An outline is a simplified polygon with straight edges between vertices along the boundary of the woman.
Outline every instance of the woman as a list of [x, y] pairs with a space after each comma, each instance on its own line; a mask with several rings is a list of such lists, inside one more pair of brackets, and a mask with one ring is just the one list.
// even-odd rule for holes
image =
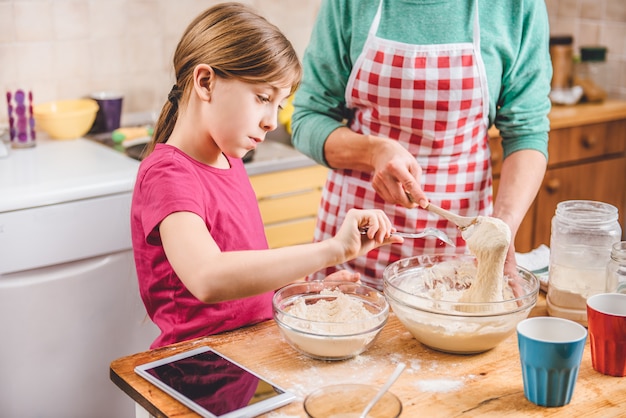
[[[383, 268], [397, 259], [428, 252], [465, 252], [465, 243], [454, 225], [421, 209], [431, 202], [461, 215], [492, 215], [500, 218], [511, 228], [512, 238], [505, 269], [515, 267], [514, 237], [525, 214], [538, 191], [547, 163], [548, 118], [551, 69], [548, 47], [549, 35], [547, 16], [543, 0], [506, 0], [495, 2], [478, 0], [450, 1], [333, 0], [323, 2], [304, 59], [303, 81], [295, 97], [292, 124], [294, 146], [315, 160], [331, 168], [320, 207], [315, 239], [322, 240], [334, 233], [348, 207], [377, 208], [387, 213], [398, 230], [420, 230], [427, 227], [443, 229], [456, 241], [456, 249], [433, 239], [413, 240], [404, 245], [377, 249], [340, 267], [362, 272], [362, 281], [380, 288]], [[494, 122], [503, 137], [504, 159], [497, 201], [492, 205], [492, 182], [487, 130]], [[319, 274], [333, 272], [334, 266]]]

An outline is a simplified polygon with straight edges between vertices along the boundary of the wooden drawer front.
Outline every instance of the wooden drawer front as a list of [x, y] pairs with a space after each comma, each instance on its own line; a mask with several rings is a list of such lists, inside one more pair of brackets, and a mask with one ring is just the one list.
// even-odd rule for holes
[[308, 243], [312, 242], [313, 238], [316, 221], [315, 217], [288, 222], [280, 223], [266, 226], [265, 230], [269, 245], [270, 248], [275, 248], [292, 245]]
[[547, 172], [536, 201], [538, 208], [543, 215], [537, 217], [535, 225], [534, 246], [541, 244], [549, 245], [551, 229], [551, 222], [557, 203], [567, 200], [594, 200], [612, 204], [618, 208], [620, 219], [620, 224], [624, 225], [625, 214], [624, 207], [626, 190], [624, 186], [624, 175], [626, 171], [626, 158], [618, 158], [597, 162], [550, 170]]
[[270, 248], [275, 248], [285, 246], [312, 242], [318, 209], [322, 193], [322, 189], [326, 181], [328, 169], [321, 165], [307, 167], [252, 176], [250, 180], [257, 196], [259, 206]]
[[275, 197], [280, 195], [320, 188], [322, 188], [326, 180], [328, 169], [322, 166], [317, 165], [315, 166], [251, 176], [250, 180], [257, 196], [257, 200], [261, 200], [270, 197]]
[[626, 148], [626, 120], [605, 123], [593, 124], [555, 130], [550, 133], [549, 148], [549, 165], [553, 165], [587, 159], [591, 159], [608, 155], [623, 154]]
[[267, 198], [259, 201], [259, 206], [264, 224], [270, 224], [283, 221], [305, 217], [314, 217], [316, 216], [322, 193], [321, 189], [315, 189], [307, 192], [288, 195], [278, 198]]

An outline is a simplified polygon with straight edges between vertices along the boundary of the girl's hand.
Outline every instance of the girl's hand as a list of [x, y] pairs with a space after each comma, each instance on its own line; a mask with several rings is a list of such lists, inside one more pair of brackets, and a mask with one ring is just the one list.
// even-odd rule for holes
[[[333, 239], [340, 244], [343, 251], [343, 257], [335, 264], [339, 264], [346, 261], [365, 254], [375, 248], [392, 243], [403, 243], [403, 238], [391, 234], [396, 231], [386, 214], [380, 210], [363, 210], [351, 209], [347, 212], [346, 217], [339, 230]], [[360, 233], [362, 228], [368, 228], [365, 234]]]
[[324, 282], [331, 281], [336, 281], [360, 283], [360, 273], [356, 272], [351, 272], [347, 270], [339, 270], [330, 274], [324, 278]]

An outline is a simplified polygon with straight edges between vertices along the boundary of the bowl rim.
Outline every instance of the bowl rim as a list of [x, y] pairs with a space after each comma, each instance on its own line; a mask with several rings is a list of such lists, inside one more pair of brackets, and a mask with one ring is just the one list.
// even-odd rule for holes
[[[272, 297], [272, 307], [274, 320], [281, 326], [298, 333], [309, 335], [316, 337], [333, 338], [340, 338], [353, 337], [371, 333], [375, 331], [379, 331], [387, 323], [390, 310], [390, 305], [384, 293], [370, 286], [360, 283], [344, 281], [326, 281], [314, 280], [316, 281], [298, 282], [289, 284], [277, 290]], [[320, 290], [331, 288], [333, 290], [340, 286], [350, 286], [356, 288], [366, 289], [370, 293], [376, 295], [378, 299], [384, 303], [381, 310], [373, 314], [371, 317], [355, 321], [347, 322], [321, 321], [302, 318], [291, 314], [279, 306], [277, 300], [285, 290], [296, 288], [303, 285], [316, 286], [322, 285], [323, 286]], [[339, 325], [346, 324], [355, 325], [376, 322], [376, 326], [370, 327], [366, 330], [348, 334], [332, 334], [326, 335], [305, 330], [300, 328], [295, 328], [279, 318], [278, 312], [282, 316], [298, 321], [305, 321], [308, 323], [322, 325]], [[346, 293], [341, 292], [349, 296], [355, 293]], [[314, 297], [317, 293], [311, 293]]]
[[[307, 410], [307, 404], [315, 395], [319, 395], [330, 390], [331, 393], [336, 391], [340, 388], [344, 389], [347, 388], [361, 389], [365, 388], [372, 389], [372, 397], [375, 396], [379, 389], [380, 388], [372, 384], [358, 383], [343, 383], [327, 385], [316, 388], [305, 396], [302, 403], [304, 409], [307, 416], [311, 416], [309, 410]], [[384, 396], [388, 396], [388, 393], [394, 401], [399, 407], [397, 416], [401, 416], [403, 409], [403, 404], [400, 398], [389, 389]], [[367, 405], [368, 400], [364, 403]]]
[[[56, 117], [54, 118], [64, 117], [85, 116], [85, 114], [91, 114], [93, 111], [94, 115], [98, 111], [99, 107], [98, 103], [94, 99], [86, 98], [81, 98], [79, 99], [71, 99], [55, 100], [42, 103], [33, 104], [33, 116], [41, 118], [45, 118]], [[53, 111], [52, 108], [55, 105], [66, 105], [68, 104], [84, 104], [88, 106], [77, 109], [71, 109], [63, 112]]]
[[[402, 263], [406, 263], [412, 260], [420, 260], [428, 259], [429, 265], [417, 267], [422, 269], [430, 267], [436, 264], [431, 262], [431, 258], [438, 258], [443, 257], [447, 259], [456, 259], [461, 258], [476, 259], [476, 257], [470, 254], [428, 254], [409, 257], [398, 260], [388, 265], [385, 269], [383, 275], [383, 291], [385, 295], [389, 300], [412, 309], [416, 309], [420, 311], [448, 317], [468, 318], [475, 317], [490, 317], [505, 316], [529, 309], [535, 305], [540, 287], [540, 282], [537, 276], [529, 270], [518, 265], [517, 270], [523, 274], [522, 279], [528, 282], [531, 286], [531, 291], [521, 296], [502, 301], [492, 302], [463, 302], [443, 300], [439, 302], [453, 306], [482, 307], [494, 307], [507, 305], [514, 303], [519, 307], [516, 309], [494, 310], [488, 309], [483, 310], [475, 309], [469, 309], [466, 311], [447, 309], [436, 310], [421, 306], [417, 306], [405, 300], [400, 300], [393, 293], [395, 293], [409, 297], [421, 302], [429, 303], [434, 301], [433, 299], [408, 292], [393, 284], [387, 276], [395, 268]], [[530, 303], [524, 303], [525, 299], [531, 301]]]

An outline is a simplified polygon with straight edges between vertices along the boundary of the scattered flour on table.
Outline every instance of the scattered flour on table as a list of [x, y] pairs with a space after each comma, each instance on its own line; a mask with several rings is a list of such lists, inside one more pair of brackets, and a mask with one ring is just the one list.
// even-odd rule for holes
[[448, 379], [433, 379], [429, 380], [419, 380], [415, 382], [416, 386], [423, 392], [438, 393], [445, 393], [460, 390], [464, 386], [464, 382], [460, 380]]

